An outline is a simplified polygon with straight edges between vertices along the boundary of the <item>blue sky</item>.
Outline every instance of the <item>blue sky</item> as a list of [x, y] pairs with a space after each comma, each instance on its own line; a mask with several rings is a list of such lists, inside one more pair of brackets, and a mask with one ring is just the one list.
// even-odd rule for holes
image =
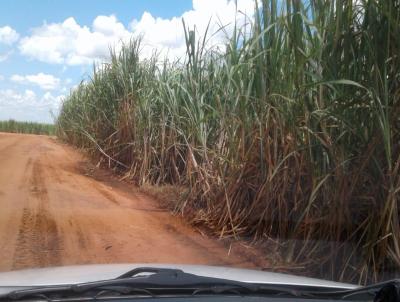
[[[145, 58], [156, 48], [162, 56], [177, 57], [183, 56], [185, 47], [181, 20], [183, 17], [190, 26], [195, 25], [200, 33], [204, 32], [210, 17], [213, 21], [212, 30], [216, 31], [220, 23], [229, 24], [238, 19], [235, 2], [231, 0], [88, 0], [81, 1], [72, 0], [15, 0], [11, 1], [3, 1], [0, 13], [0, 120], [10, 119], [52, 122], [53, 118], [50, 112], [57, 114], [61, 101], [75, 85], [90, 74], [94, 62], [107, 60], [109, 46], [120, 47], [121, 41], [128, 41], [132, 36], [143, 35], [143, 46], [142, 54]], [[237, 0], [238, 9], [249, 13], [253, 8], [253, 0]], [[221, 37], [215, 36], [215, 44]]]

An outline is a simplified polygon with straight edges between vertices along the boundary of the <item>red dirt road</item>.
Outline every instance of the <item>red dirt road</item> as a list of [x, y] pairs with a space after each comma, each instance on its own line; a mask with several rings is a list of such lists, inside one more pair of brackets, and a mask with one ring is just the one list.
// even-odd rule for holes
[[179, 218], [159, 208], [154, 200], [139, 192], [130, 185], [113, 181], [99, 181], [82, 173], [85, 158], [74, 149], [64, 145], [49, 137], [41, 136], [0, 133], [0, 272], [25, 268], [94, 263], [170, 263], [222, 265], [242, 267], [252, 267], [256, 266], [252, 259], [227, 248], [220, 242], [201, 235]]

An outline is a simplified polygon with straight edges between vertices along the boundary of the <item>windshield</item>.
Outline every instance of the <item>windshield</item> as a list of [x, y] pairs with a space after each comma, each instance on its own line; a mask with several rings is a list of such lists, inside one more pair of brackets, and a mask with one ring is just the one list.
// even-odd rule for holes
[[[67, 266], [91, 264], [124, 264], [151, 266], [156, 264], [221, 266], [287, 274], [362, 285], [389, 280], [400, 276], [400, 2], [396, 0], [333, 1], [315, 0], [208, 0], [38, 1], [18, 0], [1, 2], [0, 15], [0, 272]], [[282, 275], [270, 275], [273, 282], [282, 283]], [[231, 278], [244, 281], [239, 270]], [[91, 274], [90, 266], [81, 273]], [[52, 283], [50, 277], [41, 283]]]

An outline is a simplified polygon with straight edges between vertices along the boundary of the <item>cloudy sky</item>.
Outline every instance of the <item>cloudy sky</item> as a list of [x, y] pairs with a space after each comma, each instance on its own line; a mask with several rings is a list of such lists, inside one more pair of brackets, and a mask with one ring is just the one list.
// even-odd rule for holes
[[[118, 47], [119, 43], [139, 34], [144, 36], [142, 56], [146, 56], [156, 48], [163, 56], [178, 57], [184, 54], [185, 47], [182, 18], [191, 26], [196, 25], [199, 33], [203, 33], [211, 17], [211, 32], [216, 32], [220, 25], [228, 25], [244, 15], [253, 12], [253, 0], [237, 0], [238, 14], [234, 0], [73, 0], [14, 0], [3, 2], [0, 14], [0, 120], [10, 119], [46, 122], [52, 122], [63, 98], [79, 82], [90, 75], [94, 61], [106, 60], [110, 46]], [[214, 42], [224, 38], [219, 34]]]

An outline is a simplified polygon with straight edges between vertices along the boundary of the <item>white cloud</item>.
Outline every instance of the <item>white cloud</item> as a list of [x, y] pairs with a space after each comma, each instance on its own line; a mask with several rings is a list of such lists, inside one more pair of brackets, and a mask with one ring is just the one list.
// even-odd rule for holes
[[0, 27], [0, 44], [12, 45], [13, 43], [17, 42], [19, 38], [19, 34], [12, 28], [9, 26], [3, 26], [5, 27]]
[[3, 75], [0, 75], [0, 81], [4, 80], [5, 79]]
[[[199, 35], [204, 33], [210, 20], [212, 21], [209, 30], [210, 35], [214, 33], [223, 25], [227, 25], [226, 30], [229, 34], [232, 30], [235, 20], [240, 24], [244, 24], [244, 13], [250, 16], [254, 13], [254, 0], [237, 0], [238, 14], [236, 10], [235, 0], [193, 0], [193, 9], [173, 18], [167, 19], [153, 17], [149, 12], [144, 12], [140, 20], [133, 20], [127, 28], [114, 15], [96, 17], [91, 26], [81, 26], [71, 17], [60, 23], [45, 24], [32, 30], [32, 35], [20, 39], [19, 49], [22, 54], [32, 59], [54, 64], [73, 65], [80, 65], [91, 64], [95, 61], [108, 59], [110, 45], [119, 49], [121, 40], [127, 42], [134, 35], [143, 35], [143, 56], [147, 57], [157, 50], [164, 56], [168, 53], [169, 57], [175, 58], [184, 55], [186, 50], [182, 20], [183, 18], [191, 30], [195, 24]], [[224, 38], [224, 34], [221, 32], [210, 39], [210, 45], [219, 44]]]
[[23, 76], [19, 75], [16, 74], [11, 77], [11, 81], [22, 84], [32, 84], [36, 85], [45, 90], [52, 90], [56, 89], [59, 85], [60, 83], [60, 79], [53, 76], [53, 75], [41, 73], [39, 73], [35, 75], [27, 75]]
[[54, 95], [47, 91], [44, 95], [39, 96], [33, 91], [28, 89], [22, 92], [10, 89], [6, 89], [4, 90], [0, 90], [0, 120], [14, 119], [21, 120], [43, 122], [47, 122], [51, 123], [53, 120], [51, 113], [58, 114], [63, 96], [64, 95]]
[[81, 26], [71, 17], [60, 23], [45, 24], [40, 27], [33, 29], [32, 35], [21, 39], [19, 47], [22, 54], [34, 59], [49, 63], [72, 65], [92, 64], [94, 60], [99, 60], [104, 59], [108, 56], [109, 50], [109, 46], [117, 43], [121, 40], [126, 40], [130, 35], [122, 23], [118, 22], [115, 16], [97, 16], [93, 23], [92, 29], [86, 26]]
[[[169, 19], [155, 18], [149, 13], [145, 11], [140, 20], [133, 20], [131, 27], [134, 33], [143, 35], [144, 48], [145, 56], [149, 56], [156, 48], [164, 55], [168, 53], [170, 57], [180, 57], [184, 55], [186, 50], [185, 38], [182, 21], [183, 19], [187, 27], [191, 30], [196, 26], [196, 34], [198, 38], [204, 35], [208, 26], [208, 47], [220, 45], [232, 32], [236, 21], [239, 27], [244, 25], [247, 17], [251, 17], [254, 12], [254, 0], [238, 0], [236, 6], [235, 1], [219, 0], [193, 0], [193, 9], [184, 13], [180, 16]], [[220, 31], [222, 25], [225, 31]]]
[[18, 92], [14, 90], [10, 89], [6, 89], [4, 90], [0, 90], [0, 105], [1, 105], [3, 109], [8, 106], [18, 106], [22, 104], [26, 104], [30, 105], [34, 103], [36, 100], [36, 94], [32, 90], [28, 90], [28, 89], [23, 92]]

